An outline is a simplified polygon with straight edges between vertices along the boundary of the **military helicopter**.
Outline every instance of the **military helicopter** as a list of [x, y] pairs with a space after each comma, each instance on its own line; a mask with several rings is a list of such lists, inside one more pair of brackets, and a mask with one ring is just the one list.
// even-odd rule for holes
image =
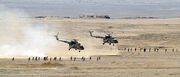
[[90, 33], [91, 38], [92, 37], [99, 38], [103, 39], [103, 46], [105, 43], [109, 43], [109, 45], [113, 44], [113, 47], [115, 43], [119, 43], [117, 42], [119, 41], [114, 38], [109, 34], [108, 34], [105, 36], [104, 37], [100, 36], [94, 36], [92, 35], [93, 31], [89, 31]]
[[61, 40], [58, 38], [59, 32], [58, 32], [56, 36], [55, 34], [56, 40], [57, 40], [61, 42], [63, 42], [69, 44], [69, 50], [73, 49], [78, 50], [79, 50], [80, 53], [80, 50], [84, 50], [84, 48], [76, 39], [70, 40], [72, 41], [67, 41]]

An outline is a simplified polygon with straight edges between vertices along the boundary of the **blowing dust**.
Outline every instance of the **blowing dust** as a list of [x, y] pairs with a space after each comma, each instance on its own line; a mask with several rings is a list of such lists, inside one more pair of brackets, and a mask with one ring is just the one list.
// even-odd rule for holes
[[[87, 29], [86, 26], [79, 26], [79, 24], [73, 24], [73, 22], [67, 22], [70, 20], [57, 20], [53, 21], [49, 19], [44, 19], [42, 20], [34, 18], [30, 18], [31, 16], [27, 15], [29, 14], [23, 11], [24, 10], [14, 8], [14, 9], [6, 7], [1, 5], [0, 8], [0, 37], [1, 35], [0, 42], [0, 57], [14, 57], [19, 56], [17, 57], [38, 56], [42, 57], [45, 56], [62, 56], [66, 57], [73, 56], [81, 56], [102, 55], [109, 55], [117, 53], [116, 48], [117, 47], [113, 47], [103, 46], [102, 43], [102, 39], [98, 39], [92, 38], [89, 35], [89, 26]], [[79, 53], [78, 50], [71, 49], [70, 51], [68, 50], [69, 46], [70, 45], [60, 42], [57, 41], [54, 36], [58, 32], [60, 32], [59, 37], [60, 39], [70, 41], [73, 39], [78, 39], [81, 44], [85, 47], [85, 50], [84, 50]]]
[[55, 42], [54, 37], [51, 36], [51, 30], [48, 29], [49, 25], [48, 25], [44, 22], [36, 22], [30, 19], [26, 19], [29, 17], [27, 13], [26, 14], [23, 10], [17, 9], [11, 9], [1, 5], [0, 8], [0, 37], [1, 35], [0, 42], [0, 55], [1, 57], [18, 56], [44, 56], [48, 53], [49, 49], [48, 48], [54, 45], [55, 45], [56, 40]]

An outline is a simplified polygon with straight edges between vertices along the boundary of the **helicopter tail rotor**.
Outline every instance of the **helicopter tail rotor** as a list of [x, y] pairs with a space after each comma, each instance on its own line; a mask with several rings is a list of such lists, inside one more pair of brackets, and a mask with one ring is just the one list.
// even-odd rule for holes
[[94, 36], [92, 35], [93, 31], [89, 31], [91, 37]]
[[59, 40], [58, 35], [59, 35], [59, 31], [56, 36], [55, 34], [54, 37], [56, 37], [56, 40]]

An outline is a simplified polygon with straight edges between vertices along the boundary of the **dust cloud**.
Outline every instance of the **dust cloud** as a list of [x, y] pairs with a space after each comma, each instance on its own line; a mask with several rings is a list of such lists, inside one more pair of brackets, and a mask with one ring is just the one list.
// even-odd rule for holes
[[44, 22], [36, 22], [30, 19], [26, 19], [29, 17], [27, 13], [20, 9], [11, 9], [5, 6], [1, 5], [0, 8], [0, 37], [1, 35], [0, 42], [0, 57], [18, 56], [45, 56], [45, 54], [49, 53], [47, 48], [53, 46], [55, 43], [54, 37], [52, 37], [51, 32], [48, 27], [50, 26]]
[[[114, 49], [118, 49], [115, 47], [102, 46], [102, 39], [98, 39], [92, 38], [89, 35], [89, 28], [93, 30], [99, 26], [87, 26], [86, 25], [82, 23], [78, 23], [78, 24], [75, 22], [80, 22], [83, 20], [70, 20], [56, 19], [54, 20], [46, 18], [42, 19], [32, 18], [24, 11], [23, 10], [14, 8], [14, 9], [6, 7], [1, 5], [0, 8], [0, 37], [1, 35], [0, 42], [0, 57], [4, 57], [21, 56], [25, 57], [28, 56], [61, 56], [65, 57], [74, 56], [81, 56], [102, 55], [107, 55], [116, 54], [117, 51]], [[78, 39], [81, 44], [85, 47], [85, 50], [81, 51], [80, 53], [76, 50], [73, 49], [69, 51], [68, 48], [68, 44], [56, 41], [54, 35], [58, 32], [60, 32], [59, 38], [63, 40], [65, 40], [69, 41], [73, 39]], [[81, 26], [81, 25], [85, 25], [85, 26]], [[111, 50], [111, 52], [108, 51]]]

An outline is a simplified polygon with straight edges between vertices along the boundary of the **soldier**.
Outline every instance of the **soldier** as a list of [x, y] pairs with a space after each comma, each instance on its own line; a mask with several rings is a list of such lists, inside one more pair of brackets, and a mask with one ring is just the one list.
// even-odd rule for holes
[[76, 57], [74, 57], [74, 62], [76, 59]]
[[43, 60], [46, 61], [46, 57], [43, 57]]
[[83, 60], [84, 59], [84, 55], [81, 59]]
[[90, 55], [90, 59], [91, 61], [91, 57]]
[[83, 58], [83, 61], [85, 61], [85, 58]]
[[37, 57], [35, 57], [36, 62], [37, 61]]
[[126, 48], [123, 49], [126, 51]]
[[72, 55], [70, 58], [71, 62], [72, 60]]
[[174, 49], [172, 49], [172, 52], [174, 52]]
[[31, 59], [34, 60], [34, 57]]
[[159, 51], [158, 47], [157, 49], [157, 53]]
[[40, 57], [38, 57], [38, 60], [40, 60]]
[[43, 58], [45, 59], [43, 60], [47, 61], [48, 60], [48, 56]]
[[165, 49], [165, 54], [167, 51], [167, 49]]
[[50, 58], [50, 62], [52, 59], [53, 58]]
[[149, 48], [149, 53], [151, 50], [151, 48]]
[[59, 61], [61, 61], [61, 57], [59, 57]]
[[97, 58], [97, 62], [99, 60], [98, 56]]
[[146, 52], [146, 48], [144, 48], [144, 52]]
[[55, 56], [53, 60], [56, 61], [57, 57], [56, 58]]
[[48, 56], [47, 55], [46, 60], [48, 60]]
[[30, 57], [29, 56], [28, 61], [30, 61]]
[[99, 55], [99, 61], [101, 59]]
[[13, 61], [16, 59], [13, 57], [12, 60]]
[[129, 53], [129, 49], [128, 47], [128, 51]]
[[136, 49], [135, 47], [135, 51], [136, 53]]

